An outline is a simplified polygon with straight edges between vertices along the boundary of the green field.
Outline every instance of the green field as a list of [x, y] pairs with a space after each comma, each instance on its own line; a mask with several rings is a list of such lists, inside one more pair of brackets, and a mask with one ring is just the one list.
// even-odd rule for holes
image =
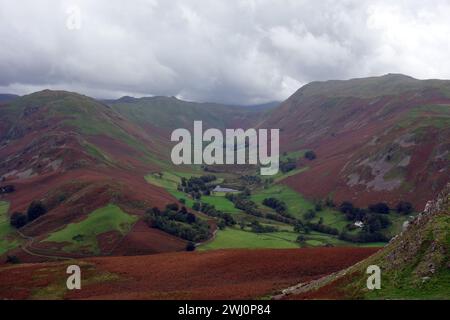
[[79, 222], [69, 224], [63, 229], [50, 234], [48, 238], [43, 241], [48, 242], [65, 243], [64, 250], [68, 252], [77, 252], [84, 251], [97, 254], [101, 252], [98, 244], [97, 237], [102, 234], [111, 231], [116, 231], [123, 235], [124, 235], [130, 231], [133, 224], [137, 221], [137, 217], [128, 214], [121, 210], [118, 206], [111, 204], [107, 206], [96, 210], [91, 213], [83, 220]]
[[21, 242], [19, 236], [18, 238], [13, 227], [11, 227], [8, 216], [9, 204], [8, 202], [0, 201], [0, 256], [6, 252], [19, 246]]
[[[188, 178], [194, 176], [198, 176], [198, 174], [194, 174], [178, 172], [169, 172], [163, 171], [161, 176], [156, 173], [148, 174], [150, 175], [145, 176], [146, 181], [154, 185], [164, 188], [178, 200], [184, 199], [187, 207], [192, 208], [194, 201], [192, 198], [185, 193], [177, 190], [178, 183], [181, 183], [181, 178], [183, 177]], [[234, 205], [232, 202], [225, 198], [225, 194], [221, 193], [217, 193], [217, 194], [209, 196], [201, 196], [201, 202], [209, 204], [214, 205], [216, 209], [226, 213], [242, 213], [242, 211], [234, 207]]]
[[[237, 221], [244, 221], [248, 223], [257, 220], [263, 225], [276, 227], [279, 232], [259, 234], [252, 232], [250, 228], [240, 229], [236, 227], [218, 231], [216, 238], [211, 242], [201, 246], [200, 250], [207, 250], [225, 248], [295, 248], [302, 246], [315, 247], [328, 245], [339, 246], [383, 246], [385, 243], [377, 243], [357, 244], [339, 240], [337, 236], [312, 231], [307, 234], [303, 234], [305, 241], [300, 245], [296, 241], [299, 234], [293, 231], [293, 226], [275, 221], [249, 215], [242, 211], [235, 208], [233, 203], [224, 197], [224, 194], [216, 194], [212, 196], [202, 196], [201, 202], [213, 205], [220, 211], [234, 214]], [[254, 201], [263, 212], [273, 212], [274, 210], [263, 205], [264, 199], [272, 197], [285, 202], [291, 215], [304, 221], [303, 215], [306, 211], [315, 209], [314, 203], [306, 199], [300, 194], [287, 186], [275, 183], [268, 188], [253, 190], [250, 199]], [[148, 182], [161, 187], [165, 189], [177, 199], [184, 199], [186, 206], [192, 208], [194, 201], [186, 194], [176, 189], [182, 177], [188, 178], [192, 175], [187, 173], [169, 172], [162, 172], [162, 174], [150, 174], [145, 177]], [[316, 213], [316, 217], [310, 221], [316, 224], [321, 217], [325, 225], [338, 229], [339, 231], [343, 230], [348, 223], [344, 215], [336, 210], [324, 207], [322, 211]], [[397, 230], [401, 223], [395, 219], [389, 231]]]
[[282, 185], [274, 185], [270, 187], [262, 190], [252, 195], [250, 199], [262, 207], [264, 207], [262, 203], [264, 199], [272, 197], [285, 202], [288, 207], [288, 212], [293, 216], [301, 219], [303, 214], [310, 209], [314, 209], [314, 204], [304, 198], [298, 193], [286, 186]]
[[296, 242], [297, 234], [290, 232], [279, 232], [259, 234], [234, 228], [227, 228], [224, 230], [219, 230], [214, 240], [198, 247], [201, 250], [213, 250], [220, 249], [243, 248], [249, 248], [253, 249], [260, 248], [272, 248], [276, 249], [285, 248], [299, 248], [299, 246]]

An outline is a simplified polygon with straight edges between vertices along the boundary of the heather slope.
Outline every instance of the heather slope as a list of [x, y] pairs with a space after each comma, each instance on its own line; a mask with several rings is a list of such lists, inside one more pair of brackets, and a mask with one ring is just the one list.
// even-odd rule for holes
[[448, 180], [450, 163], [449, 153], [450, 145], [450, 81], [431, 80], [423, 81], [400, 75], [387, 75], [387, 76], [345, 81], [334, 81], [311, 83], [302, 88], [274, 111], [266, 115], [261, 127], [273, 127], [281, 129], [281, 149], [290, 152], [308, 149], [314, 150], [319, 157], [312, 162], [300, 161], [299, 165], [308, 166], [309, 169], [288, 178], [283, 182], [310, 198], [319, 198], [332, 197], [337, 201], [350, 200], [361, 206], [380, 201], [385, 201], [394, 206], [399, 200], [408, 200], [418, 208], [423, 207], [427, 200], [435, 196]]

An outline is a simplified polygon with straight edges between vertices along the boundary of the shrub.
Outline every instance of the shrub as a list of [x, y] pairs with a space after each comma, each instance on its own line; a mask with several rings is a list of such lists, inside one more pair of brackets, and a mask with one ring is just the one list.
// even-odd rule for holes
[[30, 205], [27, 211], [28, 221], [30, 222], [35, 220], [46, 213], [47, 213], [47, 209], [46, 208], [41, 201], [33, 201]]
[[189, 241], [186, 246], [186, 251], [193, 252], [191, 251], [195, 251], [196, 247], [195, 243], [194, 243], [191, 241]]
[[6, 262], [6, 263], [13, 264], [18, 264], [20, 263], [20, 259], [16, 256], [12, 255], [7, 255]]
[[316, 154], [314, 153], [316, 152], [309, 150], [311, 151], [307, 151], [304, 156], [307, 159], [312, 161], [313, 160], [317, 158]]
[[411, 214], [414, 210], [414, 209], [411, 203], [403, 201], [402, 201], [398, 203], [396, 207], [396, 211], [399, 213], [406, 214], [404, 215]]
[[288, 159], [285, 161], [281, 161], [279, 165], [280, 170], [282, 173], [286, 173], [296, 169], [297, 165], [295, 159]]
[[12, 226], [18, 229], [26, 225], [28, 221], [28, 216], [20, 212], [15, 212], [11, 215], [10, 222], [11, 226]]

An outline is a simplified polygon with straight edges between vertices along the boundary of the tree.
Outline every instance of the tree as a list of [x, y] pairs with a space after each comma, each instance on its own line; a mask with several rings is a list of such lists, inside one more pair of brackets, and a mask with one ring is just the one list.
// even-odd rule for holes
[[189, 241], [186, 246], [186, 251], [193, 252], [191, 251], [195, 251], [196, 247], [195, 243], [194, 243], [191, 241]]
[[296, 241], [299, 243], [303, 244], [306, 240], [306, 239], [304, 235], [300, 235], [298, 236]]
[[28, 221], [27, 215], [24, 214], [20, 212], [15, 212], [11, 215], [10, 222], [11, 226], [12, 226], [18, 229], [26, 225]]
[[196, 211], [200, 211], [201, 209], [201, 203], [199, 202], [195, 202], [192, 207], [192, 209]]
[[385, 203], [381, 202], [379, 203], [373, 204], [369, 206], [369, 211], [371, 212], [385, 214], [389, 214], [390, 208], [389, 210], [389, 206]]
[[317, 201], [315, 204], [315, 211], [318, 212], [319, 212], [323, 210], [323, 206], [322, 201]]
[[315, 218], [316, 216], [316, 212], [313, 210], [309, 209], [303, 216], [305, 220], [311, 220]]
[[35, 220], [46, 213], [47, 213], [47, 209], [46, 208], [41, 201], [33, 201], [30, 205], [27, 211], [28, 221], [30, 222]]
[[174, 211], [178, 211], [179, 207], [177, 203], [174, 203], [166, 205], [166, 209], [169, 210]]
[[396, 211], [399, 213], [406, 214], [404, 215], [410, 214], [412, 213], [414, 209], [411, 203], [405, 201], [401, 201], [397, 204], [396, 209]]
[[351, 213], [353, 211], [354, 207], [354, 206], [351, 202], [347, 201], [343, 201], [339, 207], [339, 210], [343, 213]]

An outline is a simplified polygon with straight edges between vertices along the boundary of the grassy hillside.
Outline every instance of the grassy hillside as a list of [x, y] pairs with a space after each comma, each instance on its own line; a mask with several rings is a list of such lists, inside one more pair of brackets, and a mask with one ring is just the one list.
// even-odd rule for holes
[[[288, 298], [306, 298], [387, 299], [450, 299], [450, 293], [448, 286], [450, 279], [449, 259], [450, 241], [450, 185], [449, 183], [436, 200], [428, 203], [426, 210], [411, 222], [407, 229], [397, 237], [386, 247], [371, 257], [346, 270], [299, 287], [294, 287], [284, 292]], [[378, 265], [381, 270], [381, 289], [375, 290], [368, 290], [366, 284], [367, 277], [366, 270], [369, 265]]]
[[138, 124], [144, 128], [151, 126], [157, 127], [166, 130], [172, 130], [178, 128], [192, 128], [194, 120], [202, 120], [205, 127], [218, 128], [234, 128], [233, 124], [244, 125], [258, 117], [260, 111], [250, 108], [223, 105], [211, 103], [199, 103], [183, 101], [173, 97], [153, 97], [136, 99], [129, 97], [107, 102], [116, 111], [131, 121]]
[[15, 248], [19, 246], [21, 242], [20, 237], [15, 233], [15, 229], [10, 225], [10, 220], [8, 215], [9, 203], [4, 201], [0, 201], [0, 256], [10, 250]]
[[100, 253], [98, 238], [101, 235], [110, 232], [115, 232], [123, 236], [130, 231], [132, 225], [137, 221], [137, 217], [129, 215], [123, 211], [117, 206], [110, 204], [108, 206], [98, 209], [91, 213], [83, 220], [79, 222], [69, 224], [61, 230], [52, 233], [42, 242], [51, 242], [63, 244], [63, 250], [69, 252], [87, 252], [96, 254]]

